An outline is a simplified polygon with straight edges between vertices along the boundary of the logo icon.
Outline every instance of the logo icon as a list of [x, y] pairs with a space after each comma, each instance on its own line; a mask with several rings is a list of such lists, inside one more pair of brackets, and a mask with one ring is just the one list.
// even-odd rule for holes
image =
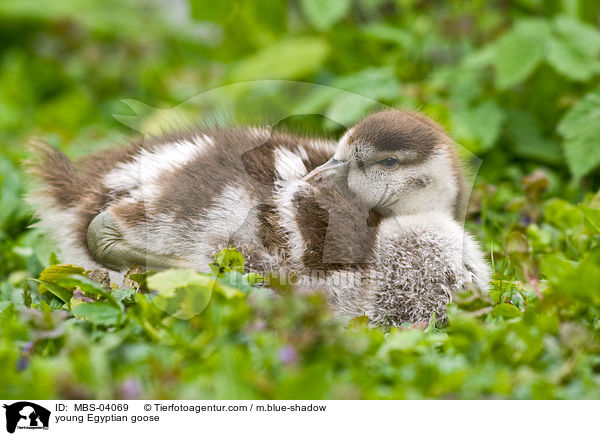
[[22, 401], [7, 405], [2, 405], [6, 410], [6, 428], [9, 433], [14, 433], [16, 428], [23, 429], [48, 429], [51, 412], [43, 407], [31, 402]]

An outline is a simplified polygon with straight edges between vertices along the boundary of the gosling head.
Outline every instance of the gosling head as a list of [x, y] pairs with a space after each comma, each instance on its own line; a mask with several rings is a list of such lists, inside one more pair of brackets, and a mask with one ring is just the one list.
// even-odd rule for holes
[[440, 126], [430, 119], [418, 113], [393, 110], [372, 114], [347, 131], [339, 142], [333, 158], [307, 175], [304, 179], [334, 178], [347, 184], [350, 191], [364, 203], [384, 216], [405, 215], [432, 212], [443, 212], [460, 219], [461, 210], [463, 178], [454, 143]]

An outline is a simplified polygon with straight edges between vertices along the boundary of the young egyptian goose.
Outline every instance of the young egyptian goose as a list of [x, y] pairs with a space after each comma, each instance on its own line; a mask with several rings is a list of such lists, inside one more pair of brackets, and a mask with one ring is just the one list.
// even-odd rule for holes
[[125, 148], [97, 153], [72, 164], [61, 152], [46, 144], [35, 144], [36, 161], [30, 168], [42, 184], [29, 197], [38, 212], [40, 226], [55, 239], [63, 260], [92, 269], [104, 266], [121, 273], [135, 263], [155, 267], [192, 267], [205, 272], [215, 252], [231, 244], [243, 253], [251, 269], [261, 272], [286, 270], [298, 275], [307, 286], [324, 288], [336, 312], [348, 316], [368, 314], [374, 322], [390, 325], [427, 320], [434, 311], [441, 318], [453, 292], [466, 286], [486, 287], [489, 271], [475, 242], [458, 223], [463, 206], [463, 177], [453, 144], [439, 125], [421, 115], [400, 110], [373, 114], [348, 131], [338, 143], [322, 139], [301, 137], [262, 128], [219, 128], [190, 130], [130, 144]]
[[[427, 321], [433, 312], [439, 320], [446, 317], [446, 305], [457, 291], [470, 287], [486, 291], [490, 278], [490, 270], [476, 241], [462, 226], [467, 201], [463, 175], [455, 144], [438, 124], [419, 113], [399, 111], [388, 111], [371, 115], [346, 132], [339, 142], [332, 159], [309, 174], [303, 180], [318, 184], [323, 180], [335, 180], [347, 183], [348, 190], [358, 201], [378, 214], [381, 218], [373, 260], [374, 264], [369, 270], [372, 276], [366, 302], [361, 302], [359, 309], [365, 309], [372, 322], [391, 325]], [[346, 312], [357, 314], [351, 303]]]

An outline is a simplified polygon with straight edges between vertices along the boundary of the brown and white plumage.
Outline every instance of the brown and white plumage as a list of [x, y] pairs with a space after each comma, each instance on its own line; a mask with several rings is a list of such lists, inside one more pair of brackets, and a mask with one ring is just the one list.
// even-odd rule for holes
[[134, 143], [123, 148], [101, 152], [71, 164], [62, 153], [50, 146], [38, 144], [34, 147], [35, 163], [31, 167], [39, 182], [39, 188], [29, 196], [39, 212], [40, 225], [55, 237], [65, 261], [78, 262], [89, 268], [98, 267], [101, 263], [94, 253], [81, 254], [87, 249], [88, 226], [100, 212], [109, 212], [123, 237], [131, 246], [151, 252], [186, 259], [191, 266], [204, 271], [217, 248], [234, 242], [243, 250], [246, 243], [249, 259], [254, 261], [254, 245], [272, 247], [281, 243], [281, 235], [275, 231], [275, 226], [259, 226], [260, 222], [273, 221], [272, 198], [276, 182], [303, 175], [328, 159], [335, 144], [330, 142], [296, 137], [260, 128], [225, 128], [208, 130], [187, 131]]
[[[215, 253], [230, 244], [243, 253], [250, 268], [260, 272], [291, 272], [300, 277], [301, 286], [324, 289], [337, 312], [350, 317], [367, 313], [374, 322], [390, 325], [420, 321], [434, 313], [443, 318], [451, 293], [470, 284], [485, 289], [488, 269], [473, 239], [463, 231], [456, 219], [462, 207], [462, 177], [452, 142], [438, 125], [418, 114], [394, 111], [373, 115], [348, 131], [338, 143], [324, 139], [302, 137], [255, 127], [201, 129], [167, 135], [92, 155], [72, 164], [61, 152], [44, 144], [35, 146], [36, 162], [30, 168], [41, 184], [29, 197], [39, 213], [39, 225], [55, 239], [63, 260], [93, 269], [104, 265], [121, 272], [142, 259], [150, 266], [188, 266], [205, 271]], [[378, 168], [378, 162], [391, 156], [399, 162], [395, 168]], [[335, 159], [335, 176], [330, 178], [331, 158]], [[89, 237], [101, 233], [100, 241]]]

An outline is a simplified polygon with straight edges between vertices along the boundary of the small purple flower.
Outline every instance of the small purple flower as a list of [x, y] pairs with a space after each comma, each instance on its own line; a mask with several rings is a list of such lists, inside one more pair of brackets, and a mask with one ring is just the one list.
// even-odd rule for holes
[[34, 342], [30, 341], [23, 346], [21, 350], [23, 354], [30, 355], [33, 350], [34, 346]]
[[284, 363], [288, 365], [294, 365], [297, 361], [298, 359], [298, 355], [294, 347], [289, 345], [288, 345], [281, 347], [279, 350], [279, 359]]
[[93, 302], [94, 300], [88, 297], [82, 292], [78, 289], [76, 289], [73, 293], [73, 297], [75, 300], [89, 302]]
[[28, 357], [27, 356], [23, 356], [19, 358], [16, 364], [16, 365], [18, 371], [23, 371], [29, 367], [30, 361]]
[[527, 227], [532, 224], [532, 220], [530, 216], [522, 216], [520, 221], [522, 225], [526, 226]]
[[267, 325], [265, 321], [261, 319], [258, 319], [250, 324], [248, 328], [249, 333], [250, 332], [262, 332], [266, 330]]
[[123, 399], [131, 400], [139, 398], [142, 392], [142, 387], [138, 379], [134, 378], [127, 378], [121, 386], [121, 394]]

